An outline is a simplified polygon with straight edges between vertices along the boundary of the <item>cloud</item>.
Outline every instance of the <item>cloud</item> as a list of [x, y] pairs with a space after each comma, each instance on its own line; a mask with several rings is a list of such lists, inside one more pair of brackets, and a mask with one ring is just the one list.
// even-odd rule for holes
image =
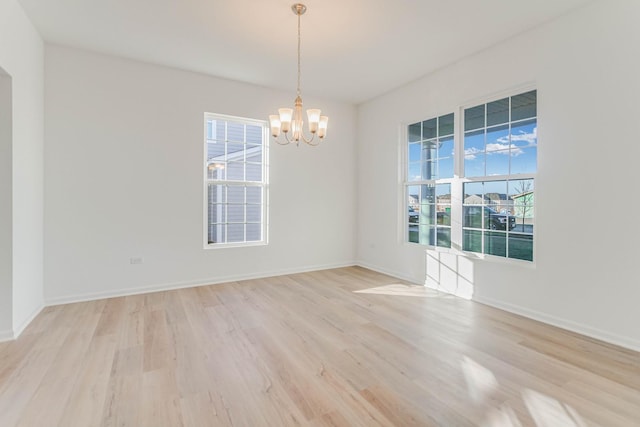
[[[534, 127], [532, 131], [528, 133], [523, 131], [511, 135], [498, 138], [495, 142], [487, 144], [485, 148], [488, 155], [494, 154], [509, 155], [513, 157], [516, 157], [524, 153], [523, 148], [534, 147], [537, 145], [537, 127]], [[483, 150], [473, 147], [464, 150], [464, 156], [466, 160], [472, 160], [476, 159], [478, 154], [483, 152]], [[526, 142], [526, 145], [515, 145], [519, 142]]]
[[[517, 155], [523, 154], [523, 150], [519, 147], [514, 144], [496, 143], [491, 143], [486, 145], [486, 150], [488, 155], [495, 154], [510, 155], [514, 157], [519, 156]], [[509, 138], [505, 138], [507, 143]], [[511, 151], [504, 151], [509, 149]]]
[[[524, 147], [537, 146], [537, 127], [534, 127], [531, 132], [528, 133], [523, 131], [511, 135], [511, 142], [527, 142], [527, 145]], [[508, 137], [503, 137], [498, 139], [499, 142], [506, 143], [510, 142]]]
[[474, 147], [467, 149], [464, 151], [465, 157], [465, 159], [469, 160], [473, 160], [476, 159], [478, 153], [482, 153], [483, 151], [478, 149]]

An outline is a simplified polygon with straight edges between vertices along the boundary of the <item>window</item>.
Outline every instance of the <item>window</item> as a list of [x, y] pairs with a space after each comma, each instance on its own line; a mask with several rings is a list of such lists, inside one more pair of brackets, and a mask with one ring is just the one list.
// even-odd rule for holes
[[[408, 125], [407, 130], [407, 152], [405, 194], [408, 201], [407, 238], [409, 242], [440, 247], [451, 247], [453, 238], [455, 246], [467, 251], [508, 258], [533, 261], [534, 202], [535, 176], [537, 169], [537, 91], [528, 92], [463, 109], [460, 126], [462, 131], [459, 138], [454, 135], [454, 113]], [[452, 224], [458, 224], [456, 229], [452, 229]]]
[[205, 170], [206, 214], [205, 247], [223, 246], [266, 243], [267, 157], [268, 140], [266, 122], [214, 114], [205, 113]]
[[451, 247], [451, 180], [454, 176], [454, 113], [412, 124], [408, 126], [408, 159], [407, 178], [405, 184], [408, 203], [408, 241], [416, 243], [446, 247]]
[[462, 250], [510, 258], [533, 261], [534, 200], [535, 178], [537, 162], [537, 93], [536, 90], [465, 109], [464, 114], [464, 170], [463, 197]]

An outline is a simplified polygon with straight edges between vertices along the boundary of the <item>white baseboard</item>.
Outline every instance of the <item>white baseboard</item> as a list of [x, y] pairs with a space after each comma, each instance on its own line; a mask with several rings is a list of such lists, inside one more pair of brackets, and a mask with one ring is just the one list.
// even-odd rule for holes
[[26, 328], [44, 308], [44, 305], [39, 305], [29, 316], [22, 321], [18, 327], [13, 330], [0, 331], [0, 342], [11, 341], [16, 339], [23, 333]]
[[357, 261], [356, 265], [376, 272], [394, 277], [408, 282], [413, 284], [420, 285], [424, 285], [424, 283], [420, 283], [415, 280], [415, 278], [410, 277], [403, 273], [396, 271], [391, 270], [381, 267], [362, 261]]
[[180, 289], [194, 287], [212, 285], [231, 282], [263, 278], [293, 274], [330, 269], [348, 267], [356, 265], [355, 262], [342, 263], [307, 266], [299, 268], [275, 270], [266, 271], [248, 274], [240, 274], [199, 279], [191, 281], [168, 283], [130, 288], [124, 288], [91, 293], [80, 294], [49, 297], [45, 297], [45, 306], [49, 306], [117, 297]]
[[632, 350], [640, 352], [640, 341], [604, 331], [577, 323], [572, 321], [515, 305], [499, 301], [491, 298], [474, 296], [473, 300], [480, 303], [535, 320], [589, 337], [612, 344]]
[[14, 338], [18, 338], [24, 331], [27, 327], [35, 318], [42, 310], [45, 306], [41, 303], [28, 317], [24, 319], [18, 327], [14, 328]]
[[13, 331], [9, 330], [3, 330], [5, 331], [0, 331], [0, 342], [10, 341], [14, 339], [14, 336]]

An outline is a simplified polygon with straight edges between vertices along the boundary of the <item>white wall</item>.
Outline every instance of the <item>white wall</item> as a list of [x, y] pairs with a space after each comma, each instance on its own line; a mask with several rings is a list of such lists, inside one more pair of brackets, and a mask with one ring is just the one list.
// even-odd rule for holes
[[12, 159], [11, 148], [12, 126], [11, 77], [0, 68], [0, 340], [8, 339], [13, 336], [12, 323], [12, 258], [13, 248], [12, 229], [13, 222], [12, 215]]
[[[10, 219], [4, 214], [0, 215], [1, 226], [6, 229], [6, 222], [11, 220], [11, 283], [0, 282], [2, 300], [0, 304], [0, 339], [11, 337], [6, 334], [7, 330], [15, 337], [39, 311], [43, 304], [43, 105], [43, 64], [44, 54], [42, 40], [15, 0], [0, 0], [0, 55], [0, 67], [11, 77], [12, 113], [11, 172], [12, 176], [11, 207], [12, 213]], [[7, 203], [4, 194], [2, 202]], [[3, 155], [8, 152], [2, 149]], [[1, 162], [6, 165], [5, 159]], [[7, 285], [11, 288], [8, 292]]]
[[[282, 105], [292, 105], [296, 91], [282, 92], [178, 70], [56, 46], [46, 46], [45, 140], [45, 299], [51, 303], [187, 285], [213, 283], [242, 278], [353, 264], [355, 256], [355, 173], [355, 107], [305, 96], [305, 107], [317, 105], [330, 117], [328, 138], [318, 148], [272, 145], [270, 151], [270, 240], [268, 246], [204, 250], [203, 246], [203, 112], [209, 112], [264, 119]], [[130, 265], [129, 257], [143, 257], [142, 265]]]
[[[637, 166], [640, 150], [637, 138], [640, 109], [640, 57], [638, 53], [640, 2], [633, 0], [603, 0], [450, 66], [361, 106], [358, 111], [358, 167], [359, 197], [357, 254], [359, 263], [425, 284], [426, 273], [432, 276], [452, 266], [460, 274], [440, 278], [442, 287], [451, 290], [468, 280], [474, 299], [632, 348], [640, 349], [640, 289], [637, 272], [640, 229], [635, 226], [635, 211], [631, 206], [638, 193]], [[399, 125], [454, 111], [460, 106], [532, 82], [538, 88], [539, 144], [536, 204], [536, 265], [480, 260], [462, 255], [443, 255], [418, 246], [403, 243], [404, 235], [401, 225], [407, 212], [398, 206], [403, 198], [399, 165]]]

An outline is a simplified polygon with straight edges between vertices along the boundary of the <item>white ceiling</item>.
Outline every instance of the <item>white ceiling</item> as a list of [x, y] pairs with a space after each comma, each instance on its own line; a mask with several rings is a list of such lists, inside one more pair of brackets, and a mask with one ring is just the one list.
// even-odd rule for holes
[[[464, 57], [550, 20], [592, 0], [303, 0], [309, 9], [302, 17], [302, 92], [357, 103], [370, 99]], [[46, 42], [81, 48], [280, 89], [295, 91], [296, 83], [296, 45], [297, 19], [290, 9], [293, 0], [18, 0]]]

